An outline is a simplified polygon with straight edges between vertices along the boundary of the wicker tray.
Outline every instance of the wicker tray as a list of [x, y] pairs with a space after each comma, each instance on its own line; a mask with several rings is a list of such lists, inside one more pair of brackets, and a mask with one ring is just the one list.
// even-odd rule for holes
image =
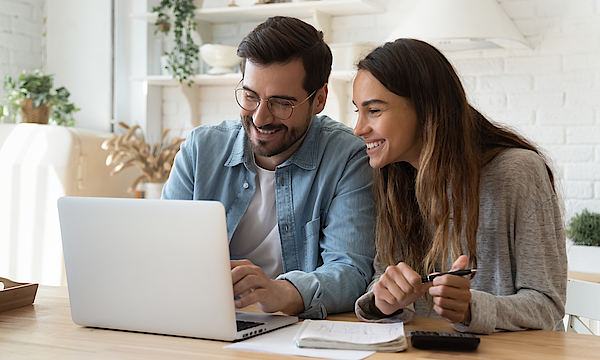
[[39, 284], [35, 283], [19, 283], [0, 277], [0, 282], [4, 283], [4, 289], [0, 290], [0, 312], [33, 304]]

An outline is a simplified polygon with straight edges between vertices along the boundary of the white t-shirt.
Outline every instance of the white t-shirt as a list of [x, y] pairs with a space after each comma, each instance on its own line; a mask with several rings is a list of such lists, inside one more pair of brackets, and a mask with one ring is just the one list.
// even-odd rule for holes
[[275, 195], [275, 171], [266, 170], [256, 166], [258, 177], [257, 188], [248, 207], [231, 239], [230, 246], [230, 252], [232, 259], [248, 259], [254, 264], [262, 268], [266, 275], [273, 279], [283, 272], [280, 237], [278, 228]]

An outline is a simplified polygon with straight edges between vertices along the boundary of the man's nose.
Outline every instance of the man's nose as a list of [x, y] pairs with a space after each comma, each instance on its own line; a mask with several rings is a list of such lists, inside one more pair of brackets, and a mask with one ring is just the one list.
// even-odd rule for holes
[[269, 109], [268, 110], [268, 105], [267, 101], [261, 101], [258, 107], [254, 111], [252, 115], [253, 122], [256, 127], [261, 127], [273, 123], [274, 118]]

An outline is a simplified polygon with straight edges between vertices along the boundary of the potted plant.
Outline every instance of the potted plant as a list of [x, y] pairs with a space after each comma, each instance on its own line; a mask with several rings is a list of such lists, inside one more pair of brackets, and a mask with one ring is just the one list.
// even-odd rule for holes
[[[70, 126], [74, 126], [75, 120], [71, 114], [79, 110], [73, 103], [69, 103], [68, 99], [70, 94], [64, 86], [57, 89], [53, 89], [53, 75], [46, 75], [38, 69], [31, 73], [24, 72], [18, 77], [17, 81], [13, 80], [11, 76], [6, 75], [4, 79], [4, 90], [7, 92], [4, 97], [8, 102], [13, 111], [11, 119], [15, 123], [17, 115], [21, 115], [21, 122], [29, 123], [50, 124]], [[8, 116], [7, 108], [2, 108], [0, 114], [3, 119]]]
[[[193, 82], [192, 78], [195, 72], [195, 68], [198, 64], [199, 44], [195, 44], [192, 38], [192, 34], [195, 30], [197, 24], [194, 20], [194, 12], [197, 7], [201, 6], [202, 1], [186, 0], [161, 0], [160, 5], [153, 7], [151, 11], [159, 13], [155, 23], [157, 30], [167, 35], [173, 27], [174, 37], [174, 49], [170, 52], [165, 52], [167, 59], [167, 68], [174, 78], [180, 81], [189, 80], [189, 87]], [[171, 14], [174, 18], [173, 25], [171, 22]]]
[[573, 271], [595, 273], [600, 273], [600, 213], [589, 212], [586, 208], [579, 214], [575, 214], [570, 220], [566, 231], [567, 237], [571, 240], [572, 244], [568, 247], [569, 269]]
[[128, 189], [128, 192], [134, 193], [140, 183], [145, 180], [147, 184], [159, 184], [160, 190], [168, 177], [176, 154], [179, 150], [180, 146], [184, 139], [175, 137], [168, 140], [167, 136], [170, 130], [169, 128], [164, 129], [161, 138], [160, 142], [152, 145], [146, 142], [142, 129], [137, 125], [131, 127], [121, 121], [117, 124], [125, 129], [125, 133], [118, 135], [115, 134], [112, 138], [105, 140], [101, 147], [105, 150], [111, 150], [111, 153], [107, 156], [106, 165], [117, 164], [109, 174], [112, 176], [131, 166], [137, 166], [143, 174], [137, 178]]

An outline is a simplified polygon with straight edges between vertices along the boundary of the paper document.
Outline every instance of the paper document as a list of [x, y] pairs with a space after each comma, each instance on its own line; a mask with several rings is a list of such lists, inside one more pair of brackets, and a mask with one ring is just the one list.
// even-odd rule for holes
[[403, 323], [385, 323], [387, 324], [320, 320], [305, 320], [294, 338], [294, 342], [297, 346], [302, 347], [336, 349], [365, 350], [371, 350], [389, 352], [396, 352], [406, 349], [407, 343], [404, 331]]
[[293, 344], [293, 340], [294, 336], [302, 324], [295, 324], [290, 326], [268, 333], [228, 345], [223, 348], [230, 349], [243, 350], [261, 352], [321, 358], [339, 360], [361, 360], [375, 353], [375, 351], [363, 351], [341, 350], [299, 348]]

